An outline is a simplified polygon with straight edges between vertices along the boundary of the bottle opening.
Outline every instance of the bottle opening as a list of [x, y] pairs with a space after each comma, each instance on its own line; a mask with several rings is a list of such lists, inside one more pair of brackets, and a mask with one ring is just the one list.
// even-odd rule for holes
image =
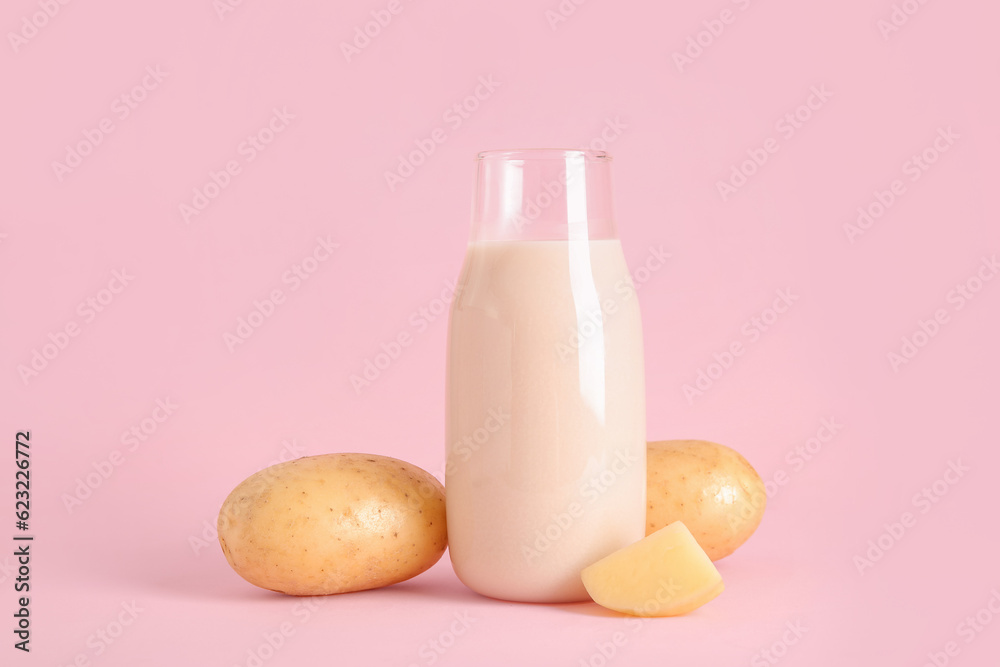
[[479, 152], [476, 156], [477, 160], [501, 159], [512, 160], [524, 159], [539, 160], [564, 160], [569, 157], [582, 157], [587, 160], [605, 160], [609, 161], [613, 158], [604, 150], [552, 148], [538, 148], [532, 149], [488, 150]]

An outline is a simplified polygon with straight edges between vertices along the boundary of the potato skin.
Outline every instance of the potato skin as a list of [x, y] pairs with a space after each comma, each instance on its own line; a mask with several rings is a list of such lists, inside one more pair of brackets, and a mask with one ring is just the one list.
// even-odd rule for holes
[[424, 571], [438, 561], [447, 546], [444, 489], [438, 479], [416, 466], [390, 457], [357, 453], [339, 453], [305, 457], [271, 466], [250, 476], [236, 487], [222, 505], [218, 522], [219, 541], [228, 562], [239, 575], [256, 586], [293, 595], [320, 595], [358, 591], [399, 583]]
[[728, 447], [703, 440], [674, 440], [647, 443], [647, 535], [675, 521], [683, 521], [711, 559], [716, 561], [732, 553], [752, 535], [762, 519], [767, 499], [763, 482], [756, 471], [742, 455]]

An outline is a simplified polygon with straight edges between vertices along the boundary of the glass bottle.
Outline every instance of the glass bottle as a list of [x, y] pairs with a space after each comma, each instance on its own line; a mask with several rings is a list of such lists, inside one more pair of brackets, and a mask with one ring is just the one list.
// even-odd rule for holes
[[582, 568], [644, 536], [646, 475], [645, 404], [641, 322], [637, 298], [612, 215], [610, 156], [602, 151], [550, 149], [486, 151], [476, 157], [477, 178], [470, 240], [449, 319], [446, 394], [446, 499], [450, 555], [457, 575], [467, 586], [484, 595], [512, 601], [563, 602], [589, 599], [579, 577]]

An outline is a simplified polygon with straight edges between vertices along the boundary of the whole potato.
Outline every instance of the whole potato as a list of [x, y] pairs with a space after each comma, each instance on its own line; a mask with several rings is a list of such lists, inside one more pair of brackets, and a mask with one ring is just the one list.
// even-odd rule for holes
[[673, 440], [647, 443], [647, 535], [676, 521], [682, 521], [712, 560], [716, 561], [730, 554], [747, 540], [759, 525], [766, 505], [766, 496], [763, 480], [743, 456], [729, 447], [702, 440]]
[[357, 591], [399, 583], [428, 569], [441, 557], [447, 545], [444, 490], [440, 482], [424, 470], [397, 459], [372, 454], [342, 453], [306, 457], [274, 465], [250, 476], [233, 490], [221, 508], [218, 523], [219, 542], [229, 563], [238, 574], [256, 586], [293, 595], [318, 595]]

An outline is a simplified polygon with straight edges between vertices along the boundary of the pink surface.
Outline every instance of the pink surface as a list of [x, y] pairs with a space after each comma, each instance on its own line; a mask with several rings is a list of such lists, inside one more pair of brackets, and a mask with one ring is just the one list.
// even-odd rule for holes
[[[5, 449], [0, 590], [3, 665], [665, 665], [995, 664], [1000, 647], [1000, 547], [996, 521], [998, 318], [996, 160], [1000, 152], [996, 3], [899, 1], [654, 3], [624, 2], [391, 3], [14, 1], [0, 11], [3, 139], [0, 145], [0, 433], [11, 445], [18, 430], [31, 429], [31, 654], [14, 650], [13, 446]], [[636, 273], [644, 321], [650, 438], [706, 438], [734, 446], [773, 484], [767, 515], [751, 542], [719, 565], [728, 586], [723, 596], [688, 617], [636, 622], [589, 605], [512, 605], [475, 596], [457, 581], [446, 558], [427, 574], [389, 589], [317, 600], [288, 598], [254, 589], [230, 571], [211, 533], [219, 505], [240, 479], [274, 461], [303, 454], [355, 450], [392, 454], [442, 475], [445, 324], [441, 299], [449, 295], [465, 249], [475, 151], [530, 146], [602, 146], [615, 155], [617, 212], [627, 258]], [[352, 387], [351, 378], [403, 332], [413, 340], [368, 386]], [[374, 13], [387, 23], [362, 50], [343, 52]], [[671, 258], [657, 271], [642, 268], [661, 247]], [[791, 303], [780, 316], [766, 310], [783, 297]]]

